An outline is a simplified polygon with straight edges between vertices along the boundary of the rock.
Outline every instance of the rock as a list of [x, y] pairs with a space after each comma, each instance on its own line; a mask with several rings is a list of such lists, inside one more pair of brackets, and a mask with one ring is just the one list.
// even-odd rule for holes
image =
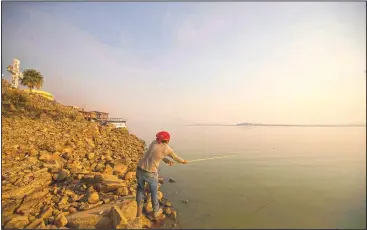
[[147, 214], [151, 214], [153, 211], [152, 203], [150, 202], [148, 202], [144, 205], [144, 209]]
[[123, 175], [127, 172], [128, 168], [125, 164], [121, 163], [121, 161], [116, 161], [114, 166], [113, 171], [117, 173], [117, 175]]
[[44, 221], [40, 221], [42, 222], [34, 229], [45, 229], [46, 227]]
[[16, 214], [9, 214], [11, 215], [2, 216], [1, 222], [1, 226], [5, 226], [11, 219], [14, 219], [12, 218], [19, 216]]
[[68, 195], [67, 197], [66, 195], [62, 197], [58, 203], [59, 206], [62, 205], [68, 204]]
[[122, 196], [127, 196], [129, 193], [129, 189], [128, 191], [127, 187], [120, 187], [122, 188], [118, 188], [117, 191], [117, 195]]
[[97, 184], [96, 187], [97, 191], [104, 192], [109, 192], [119, 190], [117, 189], [125, 187], [128, 185], [124, 182], [123, 181], [119, 182], [105, 182]]
[[52, 159], [52, 154], [44, 151], [42, 151], [39, 158], [40, 161], [48, 161]]
[[129, 166], [132, 162], [131, 158], [127, 157], [126, 157], [124, 161], [127, 166]]
[[64, 181], [70, 174], [70, 172], [64, 169], [55, 175], [57, 176], [54, 178], [54, 179], [59, 182]]
[[142, 228], [151, 228], [151, 224], [150, 220], [143, 215], [142, 215], [140, 219], [141, 219], [141, 224]]
[[[34, 221], [36, 219], [35, 216], [29, 216], [28, 219], [30, 222]], [[36, 226], [37, 226], [37, 225], [36, 224]]]
[[103, 201], [100, 201], [94, 204], [84, 203], [80, 205], [79, 209], [82, 210], [89, 210], [94, 208], [103, 204]]
[[105, 198], [107, 199], [103, 199], [103, 203], [107, 204], [111, 202], [111, 199], [109, 198]]
[[35, 192], [31, 194], [25, 198], [22, 204], [17, 210], [16, 212], [19, 214], [24, 214], [29, 212], [33, 209], [38, 209], [38, 211], [41, 207], [42, 203], [40, 203], [40, 199], [41, 201], [48, 193], [49, 192], [48, 189], [44, 189], [44, 190], [39, 192]]
[[102, 163], [98, 163], [95, 168], [94, 170], [98, 172], [102, 171], [104, 167], [104, 164]]
[[117, 229], [126, 227], [128, 223], [128, 221], [127, 221], [119, 207], [115, 206], [113, 206], [111, 210], [111, 220], [112, 218], [113, 227]]
[[111, 156], [107, 155], [106, 157], [106, 161], [111, 162], [113, 161], [113, 158]]
[[177, 182], [170, 177], [169, 180], [170, 184], [171, 183]]
[[7, 223], [4, 227], [6, 229], [12, 228], [16, 228], [18, 229], [23, 228], [29, 224], [29, 221], [27, 216], [16, 215], [9, 221]]
[[50, 225], [54, 224], [55, 222], [55, 217], [49, 217], [47, 220], [47, 224]]
[[136, 176], [136, 172], [130, 172], [126, 173], [126, 174], [124, 178], [126, 180], [130, 180], [135, 178]]
[[26, 195], [33, 193], [34, 191], [38, 191], [43, 189], [50, 184], [51, 184], [52, 180], [51, 174], [47, 173], [48, 169], [46, 168], [33, 172], [33, 174], [34, 180], [29, 184], [25, 186], [21, 187], [15, 187], [11, 190], [3, 191], [2, 196], [4, 200], [5, 197], [9, 198], [14, 199], [20, 199], [24, 197]]
[[131, 221], [135, 219], [137, 214], [137, 205], [136, 201], [124, 201], [120, 206], [120, 208], [123, 214], [127, 221]]
[[41, 150], [45, 150], [49, 152], [55, 152], [56, 150], [55, 146], [48, 142], [44, 142], [46, 143], [42, 143], [39, 147]]
[[146, 202], [149, 203], [151, 202], [151, 194], [149, 193], [147, 194], [146, 195]]
[[38, 154], [38, 150], [34, 149], [32, 149], [29, 153], [30, 156], [32, 157], [36, 157]]
[[70, 154], [73, 153], [74, 149], [71, 147], [67, 147], [63, 148], [61, 152], [64, 153]]
[[99, 200], [99, 194], [96, 192], [91, 192], [93, 193], [89, 193], [87, 197], [88, 203], [93, 204], [97, 203]]
[[112, 223], [109, 217], [111, 208], [114, 205], [110, 204], [106, 204], [108, 205], [102, 205], [88, 210], [75, 213], [71, 214], [72, 215], [67, 216], [68, 222], [67, 227], [74, 229], [96, 229], [94, 228], [111, 229], [112, 227]]
[[181, 201], [184, 203], [188, 203], [190, 201], [186, 200]]
[[25, 228], [29, 229], [33, 229], [40, 225], [41, 223], [42, 221], [43, 223], [43, 219], [39, 218], [34, 220], [32, 220], [34, 221]]
[[3, 198], [2, 203], [2, 216], [9, 216], [13, 214], [17, 208], [21, 205], [22, 201], [21, 199], [13, 200], [9, 200], [4, 198], [4, 192], [2, 195]]
[[78, 212], [76, 211], [78, 210], [74, 207], [71, 207], [70, 206], [69, 211], [70, 214]]
[[164, 178], [160, 178], [162, 177], [158, 178], [158, 182], [161, 184], [164, 184]]
[[112, 223], [111, 219], [107, 216], [102, 216], [102, 217], [95, 226], [98, 229], [111, 229], [112, 227]]
[[169, 201], [165, 200], [162, 201], [162, 205], [163, 205], [167, 207], [171, 207], [171, 203]]
[[105, 174], [107, 174], [112, 175], [113, 173], [113, 168], [108, 164], [107, 164], [103, 172]]
[[177, 211], [173, 210], [172, 210], [171, 214], [169, 216], [171, 219], [176, 220], [177, 218]]
[[48, 218], [52, 216], [53, 210], [51, 207], [43, 207], [41, 211], [40, 217], [38, 218], [44, 219]]
[[60, 214], [55, 218], [54, 223], [58, 228], [65, 226], [68, 222], [67, 218], [62, 214]]
[[87, 157], [89, 160], [93, 160], [95, 157], [95, 153], [91, 152], [93, 153], [89, 153]]
[[163, 193], [160, 191], [159, 190], [157, 194], [158, 196], [158, 200], [161, 201], [162, 201], [163, 197]]
[[172, 212], [172, 211], [169, 207], [165, 207], [163, 210], [166, 215], [170, 215]]
[[119, 176], [114, 175], [104, 174], [96, 174], [94, 178], [100, 182], [121, 182], [121, 180], [117, 177]]

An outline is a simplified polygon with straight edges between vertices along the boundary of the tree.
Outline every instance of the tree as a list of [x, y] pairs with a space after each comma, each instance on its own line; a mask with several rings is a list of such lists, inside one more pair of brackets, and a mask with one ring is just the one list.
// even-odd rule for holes
[[23, 73], [23, 77], [21, 80], [21, 84], [28, 87], [30, 90], [31, 92], [33, 88], [41, 89], [40, 88], [42, 87], [43, 83], [43, 78], [42, 74], [38, 71], [34, 69], [25, 69]]

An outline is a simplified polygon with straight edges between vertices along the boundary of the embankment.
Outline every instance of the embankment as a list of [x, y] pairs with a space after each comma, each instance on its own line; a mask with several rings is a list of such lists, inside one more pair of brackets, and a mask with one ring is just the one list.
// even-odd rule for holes
[[[140, 219], [135, 218], [137, 209], [135, 200], [136, 188], [135, 170], [138, 162], [144, 153], [145, 143], [125, 129], [117, 129], [110, 126], [101, 126], [96, 123], [85, 121], [77, 111], [36, 94], [26, 93], [21, 90], [11, 88], [6, 81], [2, 81], [2, 228], [9, 228], [130, 228], [150, 228], [153, 223], [146, 216], [152, 212], [152, 207], [148, 198], [145, 205], [145, 215]], [[170, 208], [170, 203], [163, 198], [163, 194], [159, 192], [161, 202], [168, 217], [176, 218], [176, 212]]]

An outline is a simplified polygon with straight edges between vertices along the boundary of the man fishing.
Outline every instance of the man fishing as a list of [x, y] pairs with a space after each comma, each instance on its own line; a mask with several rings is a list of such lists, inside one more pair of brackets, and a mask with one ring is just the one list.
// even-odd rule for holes
[[162, 131], [156, 134], [156, 140], [152, 141], [150, 145], [143, 158], [139, 161], [136, 173], [137, 183], [138, 184], [137, 189], [136, 201], [138, 206], [137, 217], [140, 217], [142, 214], [144, 199], [145, 182], [148, 183], [151, 194], [151, 199], [153, 210], [153, 215], [154, 219], [158, 219], [163, 213], [163, 210], [159, 207], [158, 192], [158, 171], [160, 160], [172, 167], [175, 163], [166, 158], [168, 156], [177, 162], [184, 164], [188, 163], [187, 161], [182, 159], [175, 154], [173, 150], [168, 144], [170, 140], [170, 135], [167, 131]]

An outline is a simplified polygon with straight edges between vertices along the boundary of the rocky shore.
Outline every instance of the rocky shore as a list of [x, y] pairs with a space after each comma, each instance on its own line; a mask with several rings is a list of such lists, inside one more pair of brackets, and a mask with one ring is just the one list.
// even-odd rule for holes
[[[48, 100], [38, 95], [26, 93], [21, 90], [10, 88], [7, 82], [3, 80], [2, 85], [2, 221], [2, 228], [31, 228], [35, 229], [56, 228], [122, 228], [133, 229], [157, 227], [161, 224], [151, 220], [152, 208], [148, 186], [146, 190], [146, 199], [144, 207], [144, 215], [140, 218], [136, 218], [137, 206], [135, 201], [136, 189], [135, 169], [139, 160], [144, 154], [145, 143], [125, 129], [117, 129], [110, 126], [101, 126], [96, 123], [85, 121], [77, 111], [53, 101]], [[162, 218], [168, 217], [175, 220], [177, 214], [160, 191], [159, 198], [165, 214]]]

